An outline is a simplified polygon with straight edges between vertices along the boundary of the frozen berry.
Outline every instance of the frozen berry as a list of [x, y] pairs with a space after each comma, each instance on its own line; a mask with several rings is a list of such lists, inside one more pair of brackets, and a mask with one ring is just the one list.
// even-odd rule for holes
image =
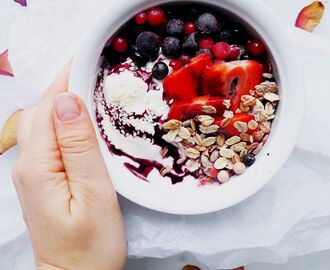
[[112, 46], [114, 50], [118, 53], [123, 53], [127, 50], [128, 46], [127, 40], [124, 37], [118, 36], [119, 37], [115, 37], [112, 42]]
[[150, 57], [154, 57], [158, 54], [160, 46], [158, 39], [158, 37], [155, 33], [149, 32], [143, 32], [137, 37], [136, 42], [136, 46], [137, 48], [141, 53], [146, 55]]
[[179, 61], [180, 61], [184, 64], [186, 64], [190, 61], [191, 57], [188, 55], [184, 54], [180, 56]]
[[180, 56], [181, 52], [181, 43], [179, 39], [174, 37], [166, 37], [163, 42], [162, 47], [162, 51], [165, 56], [171, 58], [177, 58]]
[[230, 53], [228, 57], [230, 60], [234, 60], [238, 59], [238, 58], [240, 55], [240, 48], [236, 45], [230, 45]]
[[197, 55], [204, 54], [209, 54], [211, 57], [212, 59], [213, 55], [210, 49], [207, 49], [203, 48], [205, 49], [200, 49], [197, 53]]
[[225, 42], [219, 42], [215, 44], [214, 45], [212, 51], [213, 54], [215, 58], [220, 59], [225, 59], [229, 57], [231, 50], [230, 51], [230, 46]]
[[204, 37], [200, 39], [198, 43], [200, 49], [207, 49], [212, 50], [214, 43], [214, 42], [213, 38], [209, 37]]
[[173, 70], [177, 70], [181, 68], [183, 65], [183, 63], [179, 60], [172, 59], [169, 63], [169, 66], [173, 68]]
[[253, 165], [256, 159], [255, 158], [253, 154], [248, 154], [244, 156], [243, 159], [244, 164], [249, 167]]
[[161, 9], [157, 7], [153, 7], [155, 8], [150, 8], [147, 12], [147, 20], [149, 24], [153, 26], [157, 26], [165, 22], [165, 15], [162, 9]]
[[219, 40], [225, 42], [229, 44], [232, 44], [236, 42], [235, 35], [234, 31], [230, 29], [226, 29], [222, 31], [221, 31], [219, 36]]
[[145, 24], [147, 20], [147, 16], [146, 12], [141, 12], [137, 14], [136, 13], [135, 20], [136, 24], [141, 25]]
[[181, 36], [183, 34], [184, 30], [184, 22], [182, 20], [176, 19], [171, 19], [167, 24], [167, 31], [168, 35], [173, 36]]
[[198, 32], [204, 35], [209, 34], [215, 33], [218, 29], [218, 23], [217, 19], [211, 14], [209, 13], [205, 13], [198, 17], [196, 24]]
[[240, 60], [250, 60], [252, 58], [250, 54], [248, 52], [244, 52], [240, 57]]
[[246, 47], [248, 52], [249, 52], [253, 55], [257, 56], [262, 54], [263, 52], [264, 54], [265, 48], [264, 43], [260, 40], [255, 39], [253, 40], [248, 40]]
[[152, 74], [155, 79], [160, 80], [164, 79], [168, 74], [169, 72], [168, 66], [163, 62], [159, 62], [155, 64], [152, 70]]
[[192, 34], [192, 33], [196, 32], [196, 27], [195, 23], [191, 22], [187, 22], [184, 26], [184, 33], [188, 35]]
[[196, 39], [196, 33], [191, 33], [193, 34], [190, 34], [183, 44], [182, 47], [183, 51], [187, 53], [192, 55], [195, 54], [198, 49], [198, 45]]
[[149, 57], [145, 55], [138, 51], [138, 50], [136, 46], [133, 46], [130, 53], [130, 57], [135, 64], [140, 67], [143, 66], [145, 66], [149, 59]]

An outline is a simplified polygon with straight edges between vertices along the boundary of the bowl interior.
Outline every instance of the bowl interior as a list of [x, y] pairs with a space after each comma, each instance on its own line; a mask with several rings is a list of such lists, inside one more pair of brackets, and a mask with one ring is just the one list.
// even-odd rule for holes
[[[251, 1], [239, 0], [235, 1], [229, 0], [206, 0], [202, 3], [207, 3], [233, 17], [244, 24], [250, 32], [264, 40], [268, 50], [269, 56], [273, 64], [276, 78], [280, 88], [281, 101], [277, 111], [272, 130], [268, 141], [258, 155], [255, 164], [251, 167], [242, 176], [235, 176], [227, 183], [221, 186], [215, 185], [198, 187], [194, 178], [172, 186], [168, 179], [162, 177], [156, 172], [150, 174], [150, 182], [142, 181], [136, 177], [124, 167], [122, 158], [111, 155], [104, 141], [97, 133], [101, 149], [116, 190], [125, 197], [143, 206], [159, 211], [177, 214], [197, 214], [206, 213], [226, 208], [240, 202], [253, 194], [265, 185], [286, 160], [294, 146], [302, 118], [304, 103], [304, 96], [301, 92], [301, 81], [299, 77], [299, 67], [295, 53], [295, 45], [287, 31], [273, 14], [262, 3], [257, 2], [258, 11], [251, 9]], [[123, 3], [112, 1], [104, 15], [88, 35], [85, 43], [75, 58], [70, 81], [70, 90], [81, 96], [87, 104], [96, 129], [95, 112], [93, 94], [97, 75], [101, 61], [100, 56], [103, 48], [107, 41], [126, 21], [140, 10], [163, 3], [177, 2], [173, 0], [166, 0], [152, 1], [142, 0], [138, 2], [130, 1]], [[111, 12], [116, 5], [116, 13]], [[184, 2], [201, 2], [199, 1], [179, 1]]]

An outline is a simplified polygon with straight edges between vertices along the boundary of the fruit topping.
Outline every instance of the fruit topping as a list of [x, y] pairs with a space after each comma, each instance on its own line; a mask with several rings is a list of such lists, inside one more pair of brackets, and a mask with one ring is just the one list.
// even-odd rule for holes
[[149, 59], [150, 58], [146, 55], [142, 53], [138, 50], [136, 46], [132, 46], [130, 53], [130, 57], [135, 64], [139, 67], [146, 65]]
[[177, 70], [181, 68], [183, 65], [183, 63], [179, 60], [172, 59], [169, 63], [169, 66], [173, 68], [173, 70]]
[[265, 46], [263, 42], [262, 41], [257, 39], [252, 39], [254, 40], [249, 39], [246, 46], [247, 51], [251, 53], [253, 55], [257, 56], [263, 54], [265, 51]]
[[179, 37], [183, 34], [184, 30], [184, 22], [181, 20], [177, 19], [173, 19], [169, 21], [167, 25], [167, 34], [171, 36], [175, 36]]
[[230, 46], [225, 42], [219, 42], [215, 44], [214, 45], [212, 49], [213, 54], [215, 58], [220, 59], [225, 59], [229, 57], [231, 52]]
[[229, 44], [232, 44], [236, 42], [236, 35], [234, 31], [235, 30], [230, 29], [226, 29], [222, 31], [221, 31], [219, 36], [219, 40], [223, 42], [225, 42]]
[[205, 13], [198, 17], [198, 18], [196, 22], [197, 30], [200, 34], [204, 35], [211, 34], [215, 33], [218, 29], [218, 23], [217, 19], [211, 14], [209, 13]]
[[146, 12], [143, 11], [141, 12], [137, 14], [136, 13], [135, 20], [136, 24], [141, 25], [145, 24], [147, 20], [147, 16]]
[[206, 65], [212, 61], [210, 56], [206, 54], [202, 54], [193, 58], [184, 66], [178, 70], [174, 71], [170, 74], [164, 79], [163, 84], [165, 95], [168, 101], [172, 99], [179, 100], [184, 100], [193, 98], [198, 95], [199, 83], [199, 79], [203, 72]]
[[241, 52], [239, 47], [236, 45], [230, 45], [230, 53], [228, 57], [231, 60], [237, 60], [239, 58], [240, 54], [240, 52]]
[[196, 33], [193, 33], [189, 35], [185, 41], [182, 46], [183, 51], [189, 54], [193, 55], [197, 52], [198, 48], [198, 46], [196, 38]]
[[256, 160], [254, 155], [252, 154], [247, 154], [243, 157], [243, 161], [246, 166], [249, 167], [253, 165], [255, 161]]
[[218, 96], [225, 97], [231, 97], [232, 103], [232, 109], [234, 112], [240, 107], [241, 97], [243, 95], [248, 95], [250, 90], [253, 90], [255, 86], [262, 82], [262, 68], [260, 64], [254, 61], [250, 60], [245, 60], [241, 61], [235, 61], [217, 64], [209, 65], [205, 68], [202, 78], [202, 91], [204, 95]]
[[168, 74], [169, 72], [168, 66], [163, 62], [159, 62], [155, 64], [152, 70], [152, 74], [155, 79], [160, 80], [164, 79]]
[[200, 49], [207, 49], [212, 50], [214, 43], [214, 41], [212, 37], [204, 37], [199, 40], [198, 45]]
[[187, 22], [184, 26], [184, 33], [187, 35], [189, 35], [195, 32], [196, 32], [197, 28], [195, 23], [191, 22]]
[[202, 115], [206, 114], [210, 114], [216, 116], [222, 115], [225, 109], [224, 100], [223, 98], [204, 96], [200, 96], [187, 100], [177, 101], [172, 104], [169, 112], [168, 119], [172, 119], [185, 120], [190, 118], [194, 118], [195, 116], [200, 114]]
[[180, 56], [181, 52], [181, 43], [179, 39], [175, 37], [166, 37], [163, 42], [162, 47], [162, 51], [165, 56], [171, 58], [177, 58]]
[[161, 24], [165, 22], [165, 15], [162, 9], [161, 9], [157, 7], [153, 7], [155, 8], [150, 8], [147, 12], [147, 20], [150, 25], [155, 26], [161, 25]]
[[113, 49], [118, 53], [123, 53], [127, 50], [128, 46], [127, 40], [124, 37], [118, 36], [114, 38], [112, 42]]
[[211, 50], [207, 49], [200, 49], [196, 54], [198, 55], [203, 54], [207, 54], [211, 57], [213, 57]]
[[147, 32], [143, 32], [137, 37], [136, 42], [136, 46], [139, 52], [140, 52], [150, 57], [154, 57], [158, 54], [160, 46], [158, 39], [158, 37], [155, 33], [149, 32], [145, 31]]

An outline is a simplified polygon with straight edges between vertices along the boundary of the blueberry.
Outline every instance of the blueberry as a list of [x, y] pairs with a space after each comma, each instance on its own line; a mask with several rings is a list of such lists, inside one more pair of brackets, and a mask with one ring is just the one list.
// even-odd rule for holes
[[169, 73], [169, 69], [167, 65], [163, 62], [159, 62], [155, 64], [152, 70], [152, 74], [155, 79], [160, 80], [164, 79], [168, 74]]
[[219, 36], [219, 40], [223, 42], [225, 42], [229, 44], [233, 44], [236, 43], [236, 36], [233, 30], [229, 29], [224, 29], [226, 30], [221, 31]]
[[240, 60], [250, 60], [252, 58], [250, 54], [246, 52], [244, 53], [240, 56]]
[[213, 56], [211, 50], [204, 48], [205, 49], [200, 49], [197, 53], [197, 55], [204, 54], [209, 54], [212, 58]]
[[181, 52], [181, 43], [179, 39], [174, 37], [166, 37], [163, 42], [162, 47], [162, 51], [165, 56], [171, 58], [177, 58], [180, 56]]
[[198, 49], [198, 46], [196, 38], [196, 33], [191, 33], [183, 44], [182, 47], [183, 51], [187, 53], [192, 55], [196, 53]]
[[209, 34], [215, 33], [218, 29], [218, 23], [217, 19], [211, 14], [209, 13], [205, 13], [198, 17], [196, 24], [198, 32], [204, 35]]
[[147, 32], [143, 32], [137, 37], [136, 42], [136, 46], [139, 52], [153, 58], [154, 57], [158, 54], [160, 46], [158, 39], [158, 37], [155, 33], [149, 32], [145, 31]]
[[184, 30], [184, 22], [181, 20], [177, 19], [173, 19], [169, 21], [167, 25], [167, 31], [168, 35], [173, 36], [181, 36], [183, 34]]
[[133, 46], [130, 53], [130, 57], [135, 64], [140, 67], [143, 66], [145, 66], [149, 59], [150, 58], [146, 55], [139, 52], [136, 46]]
[[244, 164], [249, 167], [253, 165], [256, 159], [255, 158], [253, 154], [248, 154], [244, 156], [243, 159]]

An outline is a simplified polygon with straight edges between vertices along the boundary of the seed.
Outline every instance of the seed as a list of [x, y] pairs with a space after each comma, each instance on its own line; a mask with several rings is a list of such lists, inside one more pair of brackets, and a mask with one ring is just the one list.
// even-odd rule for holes
[[174, 139], [174, 142], [178, 143], [183, 141], [183, 138], [179, 136], [175, 136], [177, 137]]
[[222, 158], [219, 158], [215, 161], [214, 166], [216, 169], [220, 170], [226, 167], [228, 163], [228, 160], [226, 158], [220, 157]]
[[258, 127], [258, 123], [254, 120], [250, 120], [252, 121], [249, 121], [248, 126], [249, 129], [254, 130]]
[[191, 172], [193, 172], [197, 171], [200, 167], [200, 163], [196, 160], [190, 160], [192, 159], [188, 160], [185, 164], [186, 168]]
[[204, 121], [210, 120], [214, 119], [214, 118], [208, 115], [200, 115], [197, 117], [198, 121], [202, 123]]
[[220, 123], [221, 127], [225, 127], [230, 123], [231, 119], [229, 118], [225, 118], [221, 121], [221, 125]]
[[202, 145], [207, 147], [213, 145], [216, 141], [216, 137], [208, 137], [204, 139], [202, 143]]
[[220, 155], [223, 157], [228, 158], [232, 158], [234, 156], [235, 152], [233, 150], [229, 149], [221, 149], [220, 151]]
[[209, 167], [213, 165], [209, 160], [207, 157], [208, 156], [202, 155], [201, 158], [201, 163], [204, 168], [205, 168]]
[[191, 118], [190, 123], [191, 127], [193, 131], [196, 131], [196, 125], [194, 120], [192, 119]]
[[240, 162], [238, 162], [234, 164], [233, 169], [234, 172], [239, 175], [244, 173], [246, 169], [246, 165], [245, 167], [244, 163]]
[[280, 98], [277, 94], [269, 92], [268, 92], [264, 94], [264, 98], [267, 100], [272, 102], [280, 100]]
[[206, 147], [197, 145], [198, 146], [196, 146], [193, 148], [200, 152], [204, 152], [207, 148]]
[[256, 102], [255, 106], [253, 108], [253, 113], [256, 114], [259, 112], [260, 112], [264, 110], [264, 106], [262, 102], [261, 101], [257, 99]]
[[199, 134], [195, 134], [194, 138], [194, 142], [195, 141], [197, 145], [202, 145], [203, 143], [201, 136]]
[[196, 159], [200, 156], [200, 152], [193, 148], [189, 148], [185, 150], [186, 156], [192, 159]]
[[231, 100], [229, 99], [227, 99], [223, 101], [223, 105], [227, 108], [225, 109], [229, 109], [231, 105]]
[[220, 148], [221, 147], [225, 144], [225, 136], [221, 134], [222, 135], [218, 135], [217, 138], [217, 144]]
[[217, 178], [220, 183], [224, 183], [228, 182], [229, 178], [230, 178], [229, 173], [225, 170], [220, 170], [218, 173]]
[[263, 143], [259, 143], [257, 147], [251, 152], [255, 155], [259, 153], [263, 146]]
[[259, 122], [263, 122], [267, 121], [268, 116], [264, 110], [260, 112], [259, 111], [258, 118]]
[[234, 114], [233, 111], [227, 110], [225, 110], [223, 116], [225, 118], [233, 118]]
[[215, 162], [219, 157], [219, 152], [218, 151], [214, 151], [211, 153], [210, 160], [211, 162]]
[[164, 123], [163, 126], [164, 129], [169, 129], [167, 130], [176, 129], [180, 127], [181, 127], [182, 123], [181, 121], [174, 119], [173, 119], [169, 120], [170, 121]]
[[[187, 129], [192, 137], [193, 136], [195, 135], [195, 132], [192, 128], [188, 127], [187, 128]], [[189, 139], [188, 137], [187, 139]]]
[[170, 142], [174, 142], [176, 137], [177, 137], [179, 130], [180, 129], [171, 129], [171, 131], [170, 129], [166, 135], [168, 141]]
[[241, 133], [240, 136], [242, 140], [242, 141], [249, 142], [250, 138], [250, 135], [246, 133]]
[[202, 112], [206, 113], [213, 114], [217, 113], [217, 111], [215, 107], [211, 106], [202, 106], [201, 111], [202, 109]]
[[172, 169], [171, 167], [163, 167], [160, 171], [161, 176], [164, 176], [169, 173]]
[[217, 145], [213, 145], [209, 150], [211, 153], [217, 149], [219, 147]]
[[241, 153], [240, 151], [240, 158], [242, 158], [249, 152], [245, 149], [242, 149]]
[[238, 143], [230, 147], [232, 148], [229, 148], [235, 152], [239, 153], [240, 152], [245, 148], [246, 144], [246, 142], [242, 142]]
[[225, 143], [229, 146], [233, 145], [241, 141], [241, 138], [238, 136], [234, 136], [232, 137], [228, 139], [227, 139]]
[[260, 131], [255, 131], [254, 133], [253, 131], [252, 138], [253, 136], [253, 141], [260, 141], [262, 139], [263, 135], [264, 134]]
[[252, 144], [245, 147], [245, 149], [249, 152], [247, 153], [251, 153], [254, 149], [258, 147], [258, 143], [252, 143]]
[[250, 109], [250, 107], [248, 107], [244, 106], [242, 102], [240, 104], [240, 108], [241, 112], [248, 112]]
[[267, 102], [265, 106], [265, 111], [268, 116], [269, 116], [273, 115], [275, 111], [274, 107], [271, 102]]
[[240, 132], [247, 132], [248, 128], [247, 124], [244, 122], [240, 121], [236, 121], [234, 124], [234, 127]]
[[236, 153], [232, 159], [232, 161], [234, 164], [238, 162], [241, 162], [240, 156], [237, 154]]
[[183, 139], [188, 139], [191, 135], [188, 129], [184, 127], [180, 127], [178, 132], [178, 136], [179, 136]]
[[241, 96], [241, 100], [242, 102], [244, 107], [248, 107], [253, 106], [256, 104], [256, 98], [252, 97], [254, 96], [247, 95], [243, 95]]
[[261, 131], [263, 131], [265, 133], [270, 133], [271, 129], [271, 126], [269, 122], [262, 122], [261, 124], [260, 122], [260, 127]]
[[213, 118], [211, 119], [202, 121], [201, 124], [202, 125], [206, 127], [212, 125], [214, 123], [214, 119]]
[[211, 134], [217, 132], [219, 128], [217, 125], [210, 125], [212, 126], [203, 127], [205, 126], [200, 126], [199, 128], [202, 133], [207, 134]]

